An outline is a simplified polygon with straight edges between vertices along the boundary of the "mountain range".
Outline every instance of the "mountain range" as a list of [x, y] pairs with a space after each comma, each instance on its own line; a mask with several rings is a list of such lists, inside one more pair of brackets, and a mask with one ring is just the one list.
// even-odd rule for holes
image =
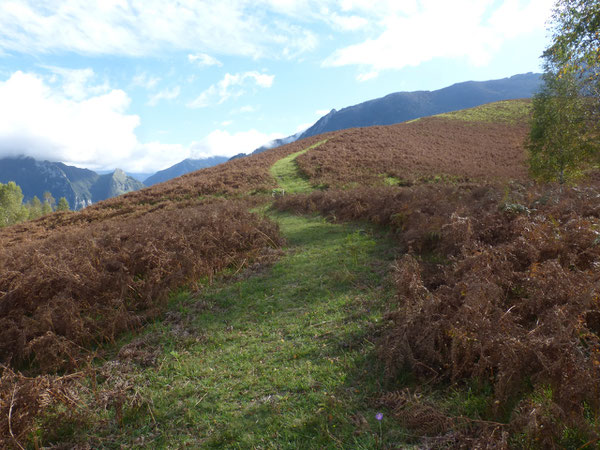
[[[423, 117], [477, 106], [496, 101], [531, 97], [540, 89], [542, 75], [535, 73], [527, 73], [501, 79], [480, 82], [472, 81], [458, 83], [442, 89], [431, 91], [399, 92], [338, 110], [333, 109], [306, 130], [284, 138], [272, 141], [254, 150], [251, 154], [255, 154], [325, 132], [377, 125], [389, 125]], [[14, 181], [22, 188], [26, 201], [37, 195], [40, 199], [45, 191], [50, 191], [55, 198], [65, 197], [73, 209], [79, 209], [101, 200], [169, 180], [187, 173], [226, 162], [228, 158], [219, 156], [200, 159], [187, 159], [145, 178], [143, 183], [119, 170], [101, 175], [90, 170], [77, 168], [60, 163], [36, 160], [26, 157], [0, 159], [0, 182]], [[235, 159], [248, 155], [241, 153], [229, 159]]]
[[63, 164], [59, 162], [39, 161], [30, 157], [0, 158], [0, 182], [5, 183], [12, 180], [21, 187], [26, 202], [36, 196], [41, 199], [45, 191], [49, 191], [55, 198], [65, 197], [69, 203], [70, 207], [75, 210], [83, 208], [99, 201], [125, 193], [143, 188], [144, 184], [127, 175], [122, 170], [117, 169], [110, 173], [101, 175], [93, 171]]

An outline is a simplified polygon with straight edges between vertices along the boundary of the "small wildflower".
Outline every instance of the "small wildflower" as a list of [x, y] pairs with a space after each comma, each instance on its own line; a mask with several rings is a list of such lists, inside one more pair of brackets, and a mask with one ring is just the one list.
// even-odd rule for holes
[[379, 412], [381, 413], [377, 413], [375, 417], [378, 421], [381, 421], [383, 418], [383, 413]]

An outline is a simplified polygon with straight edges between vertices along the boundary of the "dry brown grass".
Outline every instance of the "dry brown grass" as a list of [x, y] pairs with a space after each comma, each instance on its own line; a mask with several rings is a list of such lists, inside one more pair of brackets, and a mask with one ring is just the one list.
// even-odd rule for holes
[[[279, 158], [304, 148], [305, 142], [190, 174], [175, 180], [97, 204], [78, 212], [56, 213], [37, 220], [2, 229], [0, 233], [0, 363], [4, 365], [0, 382], [0, 439], [3, 446], [19, 447], [19, 442], [33, 430], [38, 412], [51, 404], [70, 409], [68, 398], [62, 392], [64, 379], [52, 373], [72, 373], [85, 367], [102, 343], [111, 342], [124, 331], [136, 329], [162, 312], [170, 290], [203, 278], [209, 279], [227, 267], [237, 268], [262, 260], [263, 250], [281, 245], [277, 226], [247, 210], [271, 198], [260, 194], [277, 186], [268, 169]], [[113, 397], [121, 397], [126, 393], [116, 393]]]
[[244, 204], [221, 203], [160, 212], [123, 220], [96, 222], [82, 228], [51, 234], [46, 238], [0, 249], [0, 361], [19, 366], [26, 362], [34, 364], [42, 372], [76, 368], [83, 348], [113, 339], [122, 331], [135, 328], [160, 311], [170, 289], [203, 277], [211, 277], [225, 268], [242, 264], [259, 256], [262, 248], [279, 245], [278, 231], [274, 224], [249, 213]]
[[300, 168], [314, 184], [338, 188], [352, 186], [356, 183], [363, 185], [382, 185], [385, 177], [395, 177], [405, 183], [414, 183], [440, 176], [450, 177], [459, 181], [527, 179], [526, 156], [524, 143], [528, 130], [527, 124], [471, 122], [433, 117], [395, 125], [352, 129], [331, 134], [327, 143], [297, 158]]
[[[378, 188], [323, 192], [277, 200], [277, 207], [300, 212], [319, 212], [338, 220], [366, 220], [388, 226], [396, 233], [400, 248], [407, 252], [396, 264], [393, 270], [398, 292], [397, 303], [387, 316], [388, 329], [379, 345], [379, 355], [385, 363], [390, 381], [407, 369], [429, 383], [462, 383], [475, 380], [493, 385], [493, 395], [486, 413], [491, 421], [504, 422], [490, 427], [490, 422], [469, 424], [466, 440], [490, 430], [489, 444], [504, 442], [507, 431], [522, 444], [544, 449], [559, 446], [567, 433], [577, 433], [593, 443], [599, 438], [600, 388], [600, 238], [600, 207], [597, 202], [600, 191], [597, 187], [570, 188], [561, 193], [534, 186], [514, 185], [510, 188], [471, 185], [455, 186], [428, 185], [409, 188]], [[405, 397], [400, 409], [416, 432], [426, 423], [417, 419], [432, 405], [407, 405]], [[448, 418], [449, 422], [440, 419], [440, 434], [456, 427], [456, 418]]]

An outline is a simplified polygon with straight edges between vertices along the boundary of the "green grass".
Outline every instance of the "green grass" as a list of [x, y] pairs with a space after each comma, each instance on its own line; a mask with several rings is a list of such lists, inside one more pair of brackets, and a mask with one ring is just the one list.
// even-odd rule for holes
[[379, 175], [381, 176], [383, 180], [383, 184], [387, 186], [410, 186], [411, 183], [408, 181], [394, 176], [383, 174]]
[[[108, 447], [147, 445], [157, 448], [205, 447], [214, 448], [381, 448], [380, 429], [374, 415], [379, 411], [371, 400], [381, 392], [382, 369], [373, 354], [375, 337], [384, 309], [395, 292], [384, 277], [393, 256], [389, 250], [393, 245], [371, 228], [331, 224], [318, 217], [302, 217], [279, 213], [269, 213], [278, 223], [289, 244], [284, 257], [267, 270], [235, 281], [221, 280], [198, 295], [183, 292], [173, 298], [168, 316], [178, 320], [153, 323], [146, 331], [147, 341], [162, 349], [156, 367], [137, 368], [132, 376], [143, 405], [125, 411], [121, 428], [110, 414], [85, 431], [77, 430], [80, 439]], [[387, 444], [403, 442], [404, 433], [399, 426], [385, 411], [381, 438]]]
[[314, 189], [310, 182], [300, 171], [295, 160], [299, 156], [307, 152], [312, 149], [324, 144], [327, 140], [323, 140], [305, 149], [290, 155], [277, 161], [270, 169], [271, 174], [277, 181], [280, 187], [284, 190], [286, 194], [303, 193], [307, 193], [313, 191]]
[[507, 101], [501, 101], [487, 104], [468, 109], [436, 115], [435, 117], [472, 122], [507, 123], [513, 124], [527, 122], [531, 114], [532, 109], [530, 100], [509, 100]]

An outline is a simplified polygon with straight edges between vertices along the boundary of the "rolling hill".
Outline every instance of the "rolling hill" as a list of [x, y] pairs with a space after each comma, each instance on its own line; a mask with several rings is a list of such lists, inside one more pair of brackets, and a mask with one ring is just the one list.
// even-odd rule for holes
[[6, 447], [77, 446], [260, 448], [411, 448], [583, 448], [597, 439], [600, 350], [600, 306], [597, 293], [600, 260], [598, 182], [576, 187], [535, 184], [528, 178], [525, 149], [530, 102], [511, 100], [393, 125], [326, 132], [100, 202], [78, 212], [60, 212], [0, 230], [0, 443]]

